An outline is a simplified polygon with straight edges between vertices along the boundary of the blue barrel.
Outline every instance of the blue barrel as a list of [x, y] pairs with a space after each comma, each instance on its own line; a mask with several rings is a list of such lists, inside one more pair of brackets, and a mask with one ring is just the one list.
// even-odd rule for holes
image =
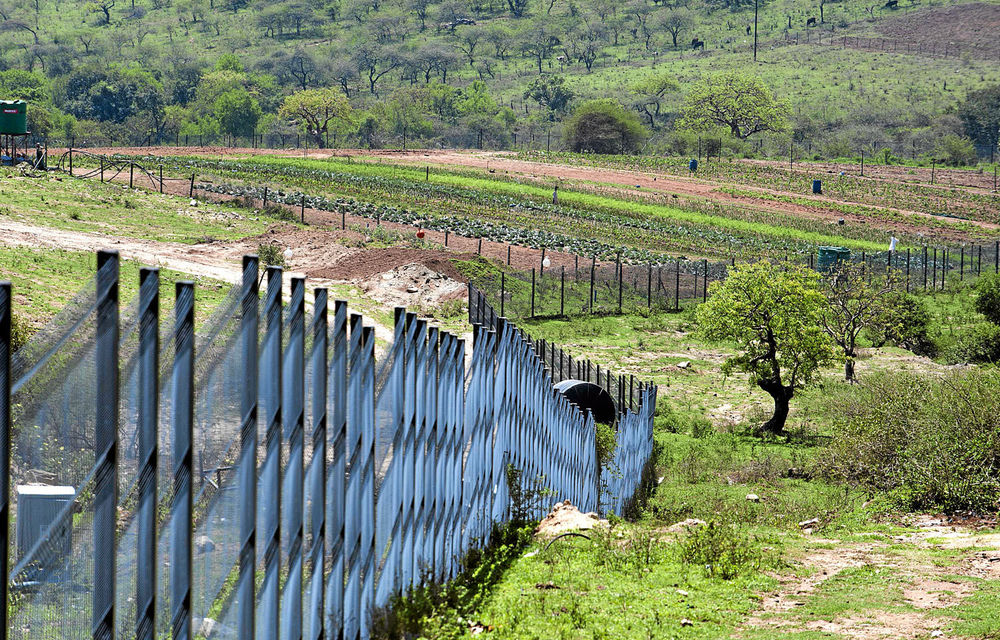
[[812, 192], [815, 194], [822, 194], [822, 184], [821, 180], [813, 180], [812, 185]]
[[693, 172], [697, 170], [698, 164], [698, 160], [696, 159], [691, 159], [689, 162], [689, 170]]

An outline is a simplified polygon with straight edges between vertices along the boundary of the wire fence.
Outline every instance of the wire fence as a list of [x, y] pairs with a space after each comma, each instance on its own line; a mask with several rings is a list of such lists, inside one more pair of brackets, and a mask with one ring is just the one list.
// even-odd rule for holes
[[[119, 305], [118, 254], [100, 252], [96, 277], [54, 320], [11, 356], [12, 288], [0, 282], [0, 446], [0, 519], [4, 564], [2, 637], [17, 638], [355, 638], [369, 638], [373, 612], [422, 583], [448, 580], [462, 570], [467, 552], [489, 543], [495, 525], [509, 521], [514, 507], [506, 480], [508, 464], [583, 510], [623, 513], [642, 482], [651, 451], [656, 386], [640, 383], [621, 399], [614, 473], [597, 469], [594, 417], [552, 386], [568, 369], [551, 374], [552, 352], [500, 317], [475, 324], [468, 367], [465, 341], [398, 308], [391, 343], [376, 356], [374, 331], [341, 300], [328, 307], [327, 292], [317, 288], [307, 308], [305, 279], [292, 278], [288, 304], [282, 301], [282, 270], [268, 267], [263, 295], [257, 257], [245, 257], [242, 281], [195, 333], [193, 283], [177, 283], [172, 321], [161, 321], [158, 270], [142, 268], [136, 301]], [[538, 504], [528, 516], [545, 515]]]
[[[685, 302], [702, 302], [708, 299], [710, 284], [725, 278], [737, 260], [722, 261], [692, 260], [679, 258], [663, 263], [650, 264], [600, 263], [594, 258], [581, 261], [577, 255], [572, 266], [540, 267], [525, 272], [508, 268], [494, 273], [481, 273], [472, 280], [477, 296], [470, 295], [470, 306], [488, 304], [498, 315], [516, 319], [562, 317], [590, 314], [626, 314], [659, 311], [679, 311]], [[891, 271], [897, 286], [913, 293], [956, 289], [984, 274], [1000, 273], [1000, 242], [955, 248], [926, 246], [893, 251], [841, 253], [836, 261], [857, 264], [872, 277]], [[831, 268], [835, 263], [820, 265], [816, 253], [787, 255], [784, 262], [818, 270]]]

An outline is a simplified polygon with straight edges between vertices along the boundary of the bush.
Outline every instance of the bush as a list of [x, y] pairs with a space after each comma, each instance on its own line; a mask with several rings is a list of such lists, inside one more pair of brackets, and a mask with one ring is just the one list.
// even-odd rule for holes
[[761, 570], [765, 558], [757, 541], [743, 534], [734, 526], [711, 522], [704, 526], [693, 529], [680, 544], [680, 558], [683, 563], [701, 567], [707, 576], [729, 580], [747, 572], [755, 572]]
[[930, 333], [932, 317], [923, 301], [912, 294], [898, 291], [887, 294], [890, 298], [885, 306], [885, 313], [873, 321], [866, 331], [866, 335], [876, 348], [890, 344], [909, 350], [918, 355], [933, 357], [937, 354], [938, 348]]
[[12, 351], [15, 352], [23, 346], [30, 339], [32, 332], [31, 328], [21, 319], [19, 315], [15, 313], [12, 316], [11, 336], [12, 340]]
[[978, 158], [973, 142], [967, 138], [961, 137], [954, 134], [948, 134], [939, 139], [934, 149], [935, 155], [939, 161], [950, 166], [967, 166], [976, 165]]
[[1000, 326], [986, 323], [980, 323], [963, 330], [958, 334], [954, 343], [947, 351], [947, 361], [952, 364], [971, 363], [1000, 363]]
[[263, 243], [258, 246], [258, 256], [261, 263], [266, 266], [285, 266], [285, 261], [283, 253], [280, 246], [275, 243]]
[[637, 116], [611, 99], [589, 101], [577, 108], [566, 124], [565, 133], [566, 144], [573, 152], [590, 152], [600, 154], [622, 154], [635, 153], [647, 135]]
[[980, 278], [975, 287], [976, 296], [975, 301], [976, 310], [983, 315], [991, 322], [996, 325], [1000, 325], [1000, 274], [990, 274]]
[[948, 512], [967, 509], [980, 512], [995, 511], [1000, 507], [1000, 394], [995, 392], [1000, 385], [1000, 372], [971, 369], [943, 377], [919, 376], [911, 374], [886, 374], [867, 378], [863, 384], [833, 402], [834, 435], [821, 466], [827, 475], [858, 485], [874, 493], [884, 494], [901, 507], [911, 509], [942, 509]]

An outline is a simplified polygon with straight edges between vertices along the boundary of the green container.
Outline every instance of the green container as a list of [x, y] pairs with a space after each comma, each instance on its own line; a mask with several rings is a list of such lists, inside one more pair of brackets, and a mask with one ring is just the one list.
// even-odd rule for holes
[[826, 272], [835, 268], [850, 258], [850, 250], [844, 247], [826, 246], [821, 246], [818, 250], [818, 257], [816, 265], [817, 270], [821, 272]]
[[4, 134], [23, 135], [28, 133], [27, 126], [27, 103], [19, 100], [17, 101], [0, 101], [0, 134]]

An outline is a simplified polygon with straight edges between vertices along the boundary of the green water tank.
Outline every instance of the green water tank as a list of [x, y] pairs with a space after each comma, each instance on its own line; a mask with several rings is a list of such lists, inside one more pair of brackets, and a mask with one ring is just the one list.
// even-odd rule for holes
[[7, 134], [22, 135], [28, 133], [27, 126], [27, 103], [19, 100], [17, 101], [0, 101], [0, 134]]
[[850, 250], [844, 247], [828, 246], [822, 246], [818, 248], [818, 256], [816, 266], [818, 271], [822, 272], [826, 272], [836, 267], [850, 258]]

